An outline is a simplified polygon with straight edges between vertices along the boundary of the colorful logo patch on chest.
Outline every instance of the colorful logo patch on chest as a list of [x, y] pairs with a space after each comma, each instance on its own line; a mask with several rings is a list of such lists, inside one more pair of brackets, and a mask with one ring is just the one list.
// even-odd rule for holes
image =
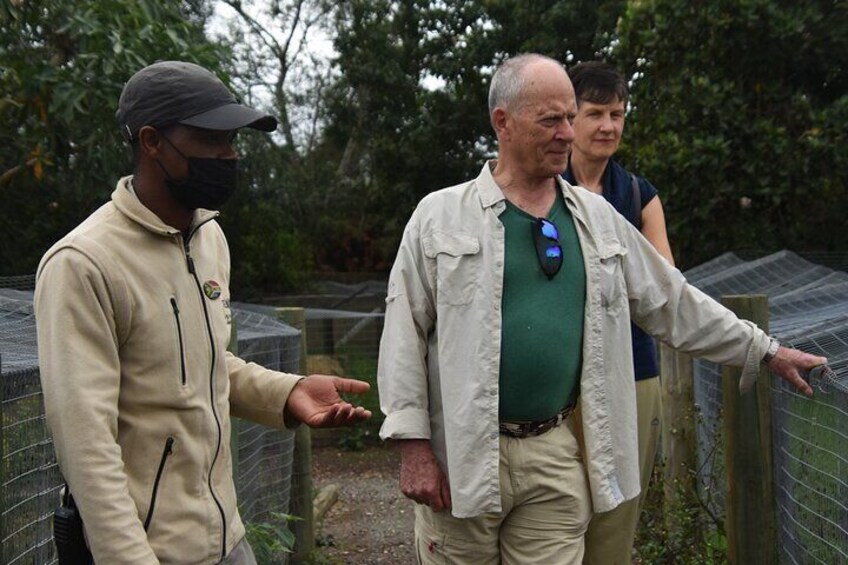
[[215, 281], [210, 279], [203, 283], [203, 290], [206, 295], [209, 299], [214, 300], [220, 297], [222, 291], [219, 283]]

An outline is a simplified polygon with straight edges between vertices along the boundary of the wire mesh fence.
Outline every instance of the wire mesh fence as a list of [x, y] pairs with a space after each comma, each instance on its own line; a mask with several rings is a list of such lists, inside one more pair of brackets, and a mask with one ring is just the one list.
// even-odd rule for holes
[[[784, 251], [747, 262], [727, 254], [685, 273], [689, 281], [717, 299], [722, 295], [743, 294], [765, 294], [769, 296], [769, 333], [786, 344], [807, 352], [827, 357], [835, 376], [824, 382], [814, 382], [815, 396], [809, 399], [797, 393], [775, 375], [771, 380], [773, 454], [775, 463], [775, 486], [781, 563], [848, 563], [848, 450], [844, 447], [848, 438], [848, 274], [812, 263], [791, 252]], [[724, 517], [725, 495], [722, 426], [722, 403], [721, 368], [717, 365], [697, 359], [693, 366], [695, 399], [700, 415], [697, 428], [700, 487], [714, 514]]]
[[52, 443], [44, 421], [43, 407], [39, 377], [35, 329], [31, 293], [12, 289], [0, 289], [0, 410], [2, 482], [0, 493], [0, 561], [7, 563], [50, 563], [54, 558], [54, 548], [52, 542], [52, 512], [58, 500], [58, 490], [63, 482], [55, 460]]
[[[310, 302], [314, 307], [306, 308], [304, 324], [307, 348], [306, 369], [307, 374], [325, 374], [349, 377], [369, 382], [373, 388], [366, 394], [352, 399], [370, 410], [373, 415], [368, 424], [349, 429], [329, 430], [313, 430], [313, 438], [332, 438], [359, 442], [368, 437], [374, 437], [384, 417], [379, 408], [376, 377], [377, 361], [384, 317], [385, 283], [369, 281], [361, 284], [349, 285], [332, 283], [332, 295], [327, 295], [324, 299], [314, 294], [303, 300], [299, 297], [287, 297], [290, 303]], [[243, 309], [264, 314], [269, 317], [278, 316], [278, 307], [253, 304], [238, 304]], [[357, 306], [361, 311], [332, 308], [339, 305]], [[357, 300], [354, 305], [346, 297]]]
[[[287, 513], [289, 509], [294, 441], [294, 432], [276, 430], [248, 421], [233, 419], [233, 430], [239, 456], [234, 459], [237, 495], [243, 520], [256, 522], [271, 521], [271, 512]], [[244, 360], [256, 363], [270, 369], [294, 373], [299, 373], [300, 355], [300, 332], [271, 317], [234, 307], [233, 310], [238, 332], [238, 355]]]
[[[16, 285], [31, 288], [31, 277], [0, 278], [0, 418], [0, 483], [0, 564], [44, 564], [57, 562], [52, 537], [52, 513], [58, 503], [58, 492], [63, 483], [45, 420], [38, 368], [36, 338], [31, 291], [7, 288]], [[293, 432], [272, 430], [250, 422], [233, 420], [234, 471], [241, 514], [245, 521], [267, 522], [271, 512], [287, 513], [289, 506], [294, 436]], [[233, 308], [238, 330], [238, 344], [241, 357], [276, 370], [298, 373], [300, 333], [276, 320], [257, 313]]]

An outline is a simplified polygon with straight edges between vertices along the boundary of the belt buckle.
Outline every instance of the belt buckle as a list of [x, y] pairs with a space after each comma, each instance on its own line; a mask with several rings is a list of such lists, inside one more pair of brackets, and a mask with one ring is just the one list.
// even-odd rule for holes
[[532, 422], [525, 422], [518, 424], [517, 423], [518, 429], [513, 436], [519, 439], [523, 439], [529, 436], [532, 430]]
[[504, 422], [499, 425], [499, 432], [510, 437], [521, 439], [526, 438], [529, 433], [529, 425], [532, 422], [524, 422], [520, 423], [512, 422]]

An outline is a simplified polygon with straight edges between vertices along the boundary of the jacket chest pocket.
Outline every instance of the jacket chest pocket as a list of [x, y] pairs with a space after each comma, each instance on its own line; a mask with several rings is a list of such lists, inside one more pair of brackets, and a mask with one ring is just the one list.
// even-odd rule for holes
[[471, 302], [478, 286], [477, 279], [479, 275], [480, 259], [480, 247], [479, 240], [473, 236], [461, 233], [433, 232], [422, 238], [425, 257], [435, 261], [436, 273], [436, 290], [437, 300], [439, 304], [464, 305]]
[[619, 311], [627, 304], [627, 294], [623, 269], [623, 264], [627, 251], [616, 240], [599, 249], [599, 282], [601, 298], [601, 304], [603, 308], [612, 311]]
[[171, 297], [170, 301], [176, 332], [175, 339], [177, 347], [178, 359], [178, 367], [177, 372], [180, 385], [184, 388], [187, 384], [187, 379], [186, 358], [184, 332], [183, 324], [178, 304], [175, 297]]

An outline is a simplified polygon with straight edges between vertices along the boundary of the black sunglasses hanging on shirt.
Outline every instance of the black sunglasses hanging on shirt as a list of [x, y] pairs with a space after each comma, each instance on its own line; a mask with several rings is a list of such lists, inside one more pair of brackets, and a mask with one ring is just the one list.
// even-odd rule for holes
[[532, 228], [533, 237], [538, 260], [542, 270], [550, 281], [559, 271], [562, 265], [563, 259], [563, 255], [562, 248], [559, 243], [559, 234], [556, 225], [552, 222], [544, 218], [537, 218], [534, 222]]

